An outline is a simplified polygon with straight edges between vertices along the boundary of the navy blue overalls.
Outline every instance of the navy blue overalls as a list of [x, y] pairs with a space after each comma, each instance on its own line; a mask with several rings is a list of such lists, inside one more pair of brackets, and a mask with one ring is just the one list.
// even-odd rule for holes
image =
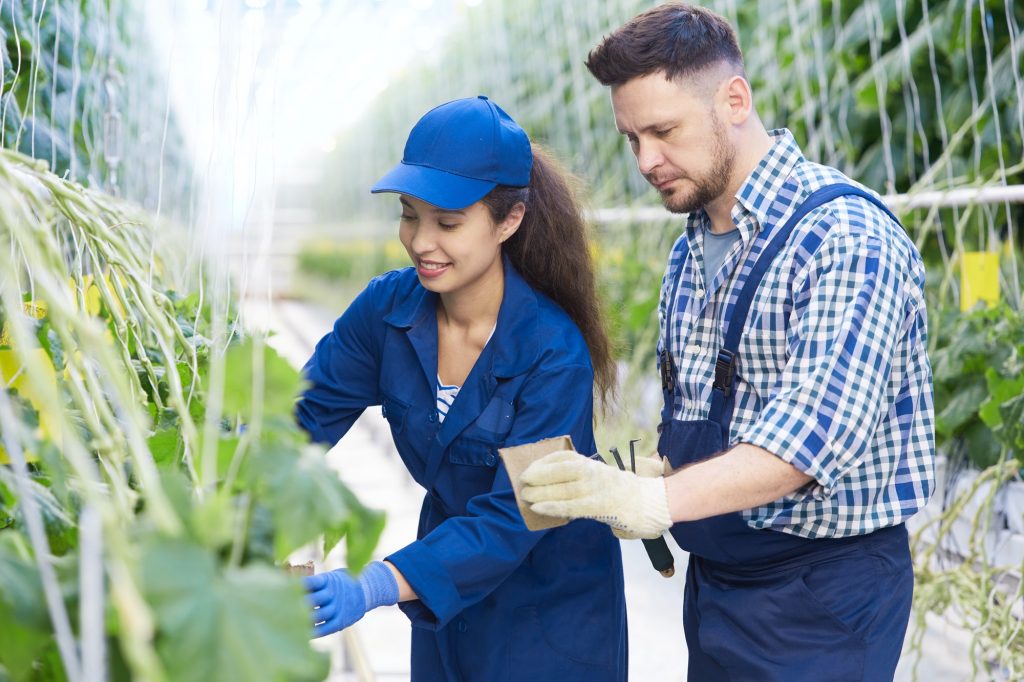
[[[689, 655], [689, 680], [700, 682], [723, 680], [859, 680], [872, 681], [891, 679], [901, 648], [909, 616], [913, 578], [906, 530], [902, 524], [865, 535], [833, 539], [808, 539], [777, 531], [750, 527], [739, 512], [692, 522], [676, 523], [670, 531], [680, 547], [690, 553], [684, 605], [684, 625]], [[707, 420], [683, 421], [672, 418], [676, 377], [670, 338], [681, 272], [676, 276], [667, 310], [666, 336], [661, 357], [664, 403], [658, 450], [675, 468], [701, 461], [727, 448], [735, 399], [734, 384], [742, 331], [755, 293], [769, 266], [800, 220], [813, 209], [841, 195], [860, 195], [898, 220], [877, 198], [850, 184], [834, 184], [813, 192], [779, 230], [766, 229], [761, 232], [769, 242], [752, 268], [725, 327], [724, 344], [717, 357], [711, 407]]]

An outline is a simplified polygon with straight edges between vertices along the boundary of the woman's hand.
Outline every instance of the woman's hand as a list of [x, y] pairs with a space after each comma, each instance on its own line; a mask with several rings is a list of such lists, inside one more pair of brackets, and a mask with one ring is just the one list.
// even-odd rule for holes
[[344, 568], [303, 578], [309, 602], [313, 607], [314, 637], [321, 637], [342, 630], [360, 620], [366, 612], [379, 606], [396, 604], [399, 596], [398, 584], [391, 570], [380, 561], [368, 564], [356, 579]]

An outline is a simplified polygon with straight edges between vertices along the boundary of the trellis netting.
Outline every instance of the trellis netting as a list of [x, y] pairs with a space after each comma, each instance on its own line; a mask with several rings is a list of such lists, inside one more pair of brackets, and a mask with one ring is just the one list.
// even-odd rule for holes
[[[1019, 243], [1024, 125], [1024, 78], [1022, 72], [1024, 6], [1011, 0], [871, 0], [854, 2], [719, 0], [705, 3], [737, 25], [758, 112], [769, 127], [790, 127], [810, 159], [835, 166], [885, 195], [914, 195], [934, 191], [1011, 187], [1012, 200], [979, 204], [977, 191], [964, 194], [960, 206], [940, 207], [938, 203], [902, 211], [904, 220], [926, 255], [938, 264], [948, 297], [957, 298], [956, 259], [963, 250], [1005, 250], [1002, 285], [1006, 300], [1020, 308]], [[375, 220], [375, 229], [385, 230], [388, 207], [366, 195], [367, 187], [400, 156], [405, 136], [417, 117], [433, 105], [451, 98], [486, 93], [507, 108], [534, 138], [551, 146], [589, 184], [601, 239], [625, 245], [650, 239], [653, 231], [662, 238], [644, 249], [661, 255], [675, 234], [648, 221], [629, 222], [629, 213], [601, 210], [657, 206], [660, 202], [636, 170], [631, 153], [614, 128], [607, 91], [590, 76], [583, 63], [588, 52], [612, 29], [655, 3], [637, 1], [522, 2], [484, 2], [458, 12], [462, 22], [393, 80], [362, 119], [341, 134], [322, 186], [321, 207], [325, 221]]]
[[293, 422], [294, 399], [303, 384], [294, 368], [240, 326], [230, 278], [218, 259], [203, 259], [218, 244], [247, 234], [232, 217], [233, 235], [216, 223], [230, 212], [234, 193], [208, 180], [232, 149], [215, 145], [207, 171], [188, 157], [170, 102], [171, 80], [190, 77], [152, 51], [141, 7], [122, 3], [0, 1], [0, 55], [3, 65], [0, 140], [0, 514], [0, 680], [323, 679], [329, 670], [326, 656], [311, 649], [309, 615], [300, 584], [281, 567], [291, 553], [314, 542], [328, 550], [345, 537], [348, 559], [355, 570], [367, 560], [384, 523], [381, 515], [364, 508], [325, 464], [323, 448], [313, 446]]
[[[706, 3], [737, 27], [757, 110], [768, 127], [789, 127], [809, 159], [832, 165], [886, 196], [920, 249], [927, 264], [931, 347], [935, 359], [938, 436], [952, 473], [967, 464], [984, 469], [979, 485], [954, 496], [955, 476], [935, 499], [940, 515], [929, 531], [918, 576], [919, 613], [948, 612], [972, 634], [971, 660], [983, 677], [1014, 679], [1024, 672], [1021, 555], [991, 552], [992, 541], [1014, 543], [1005, 513], [992, 505], [1019, 477], [1024, 441], [1019, 424], [1024, 415], [1021, 229], [1024, 213], [1024, 4], [1010, 0], [889, 0], [825, 1], [711, 0]], [[657, 333], [656, 302], [665, 256], [681, 230], [681, 219], [660, 210], [658, 197], [637, 172], [630, 150], [615, 129], [608, 94], [585, 70], [585, 56], [608, 32], [655, 3], [638, 1], [485, 1], [472, 5], [436, 2], [459, 17], [458, 23], [393, 77], [363, 117], [340, 133], [319, 193], [321, 217], [334, 234], [384, 237], [394, 233], [393, 206], [367, 190], [400, 156], [407, 132], [424, 111], [447, 99], [485, 94], [500, 104], [539, 141], [551, 147], [588, 184], [600, 281], [625, 365], [622, 403], [636, 412], [601, 425], [608, 443], [643, 435], [651, 443], [659, 397], [651, 370]], [[977, 299], [979, 273], [994, 309], [963, 314]], [[953, 547], [941, 540], [966, 523], [969, 541]]]
[[[654, 3], [635, 0], [415, 0], [400, 6], [389, 0], [139, 3], [56, 0], [0, 0], [0, 147], [0, 322], [0, 417], [4, 464], [0, 468], [0, 665], [10, 678], [322, 678], [323, 662], [310, 653], [295, 585], [270, 566], [326, 529], [328, 546], [347, 533], [352, 561], [366, 559], [382, 522], [340, 485], [290, 423], [290, 402], [299, 378], [255, 336], [242, 344], [235, 297], [242, 290], [268, 296], [271, 282], [254, 274], [283, 236], [273, 142], [290, 132], [275, 120], [282, 84], [310, 68], [303, 37], [358, 25], [430, 27], [437, 35], [384, 82], [367, 109], [338, 132], [309, 201], [325, 234], [382, 240], [395, 234], [394, 205], [367, 190], [399, 157], [409, 128], [425, 110], [450, 98], [489, 94], [587, 183], [602, 285], [624, 359], [635, 364], [626, 388], [649, 371], [657, 327], [654, 311], [665, 255], [679, 232], [680, 219], [663, 213], [613, 124], [607, 91], [592, 79], [582, 62], [604, 34]], [[944, 437], [1001, 462], [1014, 453], [1013, 401], [1020, 382], [1021, 236], [1024, 141], [1024, 5], [1013, 0], [712, 0], [707, 4], [737, 25], [759, 113], [769, 127], [789, 127], [810, 159], [833, 165], [889, 197], [928, 262], [933, 343], [947, 343], [936, 369]], [[1021, 588], [994, 588], [1008, 573], [985, 570], [921, 574], [931, 610], [960, 603], [980, 637], [976, 659], [1014, 676], [1024, 670], [1021, 622], [1007, 615]], [[963, 300], [961, 266], [973, 251], [993, 255], [1002, 306], [987, 318], [951, 319]], [[241, 638], [226, 632], [224, 603], [242, 600], [232, 619], [247, 624]], [[208, 63], [187, 59], [192, 48], [207, 39], [221, 46]], [[174, 92], [198, 90], [209, 84], [213, 98], [173, 105]], [[185, 135], [195, 118], [207, 121], [206, 147]], [[189, 37], [179, 19], [191, 12], [209, 18]], [[998, 358], [997, 377], [989, 376], [966, 358]], [[226, 266], [226, 253], [241, 253], [240, 277], [233, 278]], [[360, 70], [366, 61], [334, 64], [338, 73]], [[317, 86], [322, 93], [345, 85], [325, 77]], [[1007, 480], [1005, 465], [981, 480]], [[157, 50], [153, 35], [167, 37], [168, 50]], [[278, 53], [282, 44], [297, 47], [288, 60]], [[318, 102], [286, 103], [312, 112]]]

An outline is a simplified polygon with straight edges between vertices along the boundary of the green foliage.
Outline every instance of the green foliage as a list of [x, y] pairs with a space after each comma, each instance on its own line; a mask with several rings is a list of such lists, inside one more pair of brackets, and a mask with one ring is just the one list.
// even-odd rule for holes
[[47, 633], [50, 627], [37, 568], [27, 556], [28, 552], [15, 534], [0, 532], [0, 585], [5, 586], [0, 592], [0, 643], [0, 670], [5, 669], [12, 679], [27, 679], [34, 663], [48, 643]]
[[174, 116], [166, 110], [166, 89], [149, 42], [143, 38], [145, 32], [144, 11], [139, 3], [86, 2], [82, 0], [6, 1], [0, 8], [0, 75], [3, 81], [0, 96], [0, 146], [46, 161], [53, 173], [93, 187], [104, 187], [149, 208], [180, 209], [188, 205], [183, 199], [191, 181], [186, 147]]
[[930, 320], [933, 348], [931, 352], [935, 388], [936, 430], [940, 446], [953, 442], [962, 443], [971, 462], [980, 468], [992, 466], [1008, 455], [1016, 457], [1024, 467], [1021, 409], [1024, 402], [1024, 315], [1004, 304], [990, 309], [981, 309], [965, 313], [939, 310]]
[[217, 556], [206, 548], [175, 537], [152, 536], [141, 548], [140, 581], [146, 601], [152, 607], [158, 628], [157, 650], [170, 680], [324, 680], [330, 664], [324, 654], [312, 655], [308, 643], [309, 614], [300, 585], [281, 571], [258, 565], [237, 568], [221, 566]]
[[632, 372], [650, 373], [659, 329], [657, 312], [660, 289], [659, 285], [665, 265], [664, 254], [668, 253], [675, 238], [670, 229], [636, 223], [620, 223], [608, 227], [601, 235], [594, 248], [597, 274], [602, 299], [614, 346], [620, 357], [630, 364]]
[[[959, 0], [841, 1], [798, 0], [781, 4], [755, 0], [706, 2], [737, 27], [759, 115], [768, 127], [790, 127], [809, 159], [837, 167], [883, 193], [1024, 182], [1020, 64], [1024, 62], [1024, 4]], [[465, 13], [464, 22], [443, 40], [443, 47], [407, 68], [374, 102], [364, 117], [339, 139], [320, 188], [319, 210], [325, 221], [341, 216], [378, 226], [382, 235], [395, 230], [391, 203], [369, 194], [367, 188], [400, 158], [406, 135], [420, 115], [440, 102], [477, 93], [489, 94], [539, 142], [547, 145], [588, 183], [593, 206], [658, 205], [657, 196], [636, 170], [634, 158], [615, 128], [607, 91], [583, 67], [587, 53], [609, 32], [652, 4], [636, 0], [559, 3], [525, 0], [521, 2], [488, 2]], [[622, 264], [600, 263], [599, 276], [622, 359], [652, 357], [655, 319], [648, 295], [658, 289], [668, 245], [679, 235], [679, 220], [656, 224], [634, 222], [599, 224], [595, 237], [601, 253], [623, 250]], [[940, 269], [941, 296], [929, 303], [957, 306], [957, 252], [990, 248], [1011, 236], [1020, 244], [1024, 204], [907, 211], [901, 217], [929, 265]], [[342, 259], [304, 257], [300, 268], [362, 283], [368, 279]], [[1012, 306], [1021, 306], [1020, 277], [1008, 272], [1004, 292]]]
[[322, 240], [305, 244], [298, 254], [297, 261], [298, 267], [304, 274], [331, 282], [344, 281], [357, 281], [364, 282], [377, 275], [391, 270], [409, 266], [410, 260], [404, 248], [398, 240], [393, 240], [374, 242], [355, 240], [332, 242]]
[[308, 446], [282, 422], [275, 426], [273, 437], [267, 437], [261, 446], [252, 450], [242, 475], [252, 496], [268, 509], [275, 529], [274, 552], [277, 559], [283, 559], [293, 551], [317, 538], [322, 532], [325, 536], [325, 552], [329, 552], [342, 537], [347, 537], [347, 558], [349, 567], [358, 570], [368, 559], [384, 524], [384, 514], [365, 508], [325, 464], [322, 448]]
[[[4, 422], [0, 469], [0, 679], [63, 679], [65, 666], [48, 610], [66, 610], [73, 635], [78, 626], [77, 565], [99, 552], [106, 600], [95, 622], [105, 623], [112, 679], [324, 679], [327, 663], [309, 647], [309, 613], [298, 582], [279, 566], [291, 552], [325, 534], [329, 549], [345, 536], [350, 564], [355, 570], [367, 561], [383, 527], [383, 514], [364, 508], [325, 464], [323, 447], [311, 445], [292, 417], [298, 392], [304, 387], [298, 372], [266, 345], [240, 335], [229, 303], [169, 289], [162, 272], [181, 274], [173, 264], [174, 249], [159, 249], [148, 216], [127, 204], [57, 178], [23, 156], [0, 151], [0, 237], [11, 246], [0, 251], [0, 379], [5, 387], [0, 406], [9, 405], [16, 419]], [[42, 589], [35, 557], [57, 555], [60, 598], [55, 606]], [[90, 544], [79, 526], [86, 507], [103, 519], [103, 548]], [[31, 537], [23, 489], [33, 498], [46, 538]], [[18, 475], [17, 452], [27, 460], [27, 477]]]
[[[1024, 53], [1024, 5], [993, 2], [983, 7], [965, 0], [820, 2], [813, 0], [784, 3], [722, 0], [705, 4], [726, 16], [737, 28], [759, 114], [769, 127], [790, 127], [810, 159], [836, 166], [880, 192], [907, 191], [939, 184], [971, 184], [992, 179], [1002, 166], [1016, 164], [1024, 155], [1020, 128], [1019, 71]], [[614, 126], [606, 90], [582, 66], [587, 54], [611, 30], [651, 5], [637, 0], [560, 3], [526, 1], [486, 3], [466, 13], [465, 22], [444, 40], [444, 49], [421, 60], [393, 82], [337, 146], [324, 181], [321, 204], [324, 216], [385, 216], [382, 200], [367, 195], [368, 186], [400, 158], [405, 138], [415, 120], [438, 102], [479, 92], [491, 95], [537, 140], [547, 144], [591, 185], [596, 205], [656, 204], [657, 198], [636, 171], [635, 162]], [[1005, 178], [1008, 183], [1021, 182], [1023, 169], [1018, 167]], [[338, 176], [352, 179], [339, 187]]]
[[[275, 352], [262, 344], [256, 345], [253, 339], [249, 338], [230, 348], [225, 357], [225, 367], [224, 411], [228, 414], [237, 414], [245, 424], [250, 422], [256, 414], [268, 419], [279, 417], [289, 418], [293, 415], [296, 399], [306, 385], [296, 370]], [[260, 387], [257, 395], [251, 390], [254, 386]], [[257, 397], [261, 399], [257, 406], [253, 401]]]

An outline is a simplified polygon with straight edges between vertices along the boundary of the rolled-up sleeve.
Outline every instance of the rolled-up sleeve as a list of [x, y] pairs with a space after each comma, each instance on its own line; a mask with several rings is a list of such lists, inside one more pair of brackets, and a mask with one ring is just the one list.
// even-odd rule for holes
[[764, 448], [815, 479], [822, 488], [815, 494], [829, 497], [839, 480], [868, 455], [869, 446], [892, 398], [888, 394], [889, 378], [904, 316], [905, 283], [910, 275], [908, 263], [901, 262], [898, 249], [881, 238], [864, 233], [850, 234], [839, 230], [827, 238], [795, 284], [788, 353], [776, 391], [764, 406], [755, 423], [740, 436], [740, 440]]
[[[517, 569], [536, 544], [548, 531], [531, 531], [527, 529], [517, 508], [509, 477], [503, 463], [499, 463], [491, 491], [468, 501], [467, 515], [447, 519], [423, 538], [386, 558], [401, 571], [420, 599], [402, 607], [417, 627], [443, 628], [458, 613], [487, 596]], [[577, 450], [590, 455], [595, 449], [592, 431], [592, 397], [593, 375], [590, 366], [573, 365], [539, 372], [526, 380], [518, 400], [515, 421], [503, 445], [511, 446], [563, 435], [570, 435]]]

